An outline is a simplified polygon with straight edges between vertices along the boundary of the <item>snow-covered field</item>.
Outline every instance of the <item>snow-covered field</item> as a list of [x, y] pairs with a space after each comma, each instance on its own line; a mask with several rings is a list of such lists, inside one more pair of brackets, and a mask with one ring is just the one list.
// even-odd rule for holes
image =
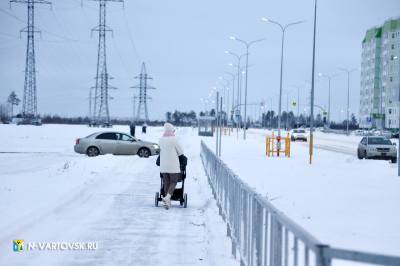
[[[265, 154], [265, 137], [268, 132], [261, 130], [248, 130], [248, 140], [243, 141], [241, 133], [238, 140], [235, 132], [230, 136], [222, 136], [222, 158], [232, 170], [259, 193], [266, 196], [273, 204], [321, 241], [336, 247], [360, 250], [395, 255], [400, 255], [400, 179], [397, 175], [397, 164], [392, 164], [387, 161], [369, 160], [358, 160], [355, 153], [360, 137], [354, 136], [346, 136], [316, 132], [315, 138], [314, 161], [312, 165], [308, 165], [308, 144], [296, 142], [292, 144], [292, 155], [290, 159], [281, 157], [267, 158]], [[206, 142], [210, 148], [215, 149], [215, 139], [207, 139]]]
[[[226, 235], [226, 227], [219, 215], [204, 173], [199, 156], [200, 142], [194, 130], [185, 128], [179, 131], [186, 154], [189, 158], [188, 173], [185, 189], [188, 194], [188, 209], [183, 209], [176, 205], [169, 211], [154, 207], [154, 195], [160, 185], [158, 169], [155, 164], [155, 157], [144, 159], [134, 156], [118, 156], [108, 155], [91, 158], [72, 152], [76, 137], [83, 137], [100, 129], [83, 126], [55, 125], [31, 126], [0, 125], [0, 135], [2, 140], [0, 147], [0, 265], [235, 265], [239, 263], [230, 257], [230, 242]], [[98, 241], [97, 251], [27, 251], [18, 253], [12, 250], [12, 242], [15, 238], [33, 242], [79, 242]], [[151, 141], [157, 141], [162, 132], [162, 128], [149, 128], [147, 136], [139, 134], [139, 138]], [[128, 132], [128, 126], [112, 129]]]

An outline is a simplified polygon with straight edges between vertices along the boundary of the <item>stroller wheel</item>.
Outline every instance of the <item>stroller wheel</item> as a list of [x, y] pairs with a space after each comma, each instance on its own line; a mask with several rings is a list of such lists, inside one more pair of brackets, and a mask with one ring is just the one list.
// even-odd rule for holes
[[187, 195], [185, 192], [184, 197], [184, 203], [183, 207], [186, 208], [187, 208]]
[[156, 192], [155, 197], [155, 206], [158, 207], [159, 197], [159, 192]]

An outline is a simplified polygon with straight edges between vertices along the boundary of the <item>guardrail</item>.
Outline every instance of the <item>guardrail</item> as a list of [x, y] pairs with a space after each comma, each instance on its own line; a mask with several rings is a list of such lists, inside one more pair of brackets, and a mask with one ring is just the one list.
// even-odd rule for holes
[[390, 256], [333, 248], [321, 242], [298, 225], [273, 206], [270, 202], [258, 194], [229, 169], [221, 159], [217, 156], [201, 141], [201, 154], [203, 165], [219, 209], [219, 213], [227, 224], [227, 235], [232, 239], [232, 253], [235, 257], [239, 254], [241, 265], [254, 265], [275, 266], [302, 265], [331, 266], [333, 260], [341, 260], [383, 265], [393, 265], [400, 266], [400, 257]]

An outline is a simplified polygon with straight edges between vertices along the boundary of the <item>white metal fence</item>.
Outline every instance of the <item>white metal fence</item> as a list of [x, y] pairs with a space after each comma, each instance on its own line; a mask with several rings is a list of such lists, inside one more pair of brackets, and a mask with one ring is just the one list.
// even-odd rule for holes
[[395, 265], [400, 266], [400, 257], [395, 257], [333, 248], [321, 242], [291, 220], [268, 202], [265, 198], [258, 194], [246, 184], [226, 166], [224, 162], [219, 158], [202, 142], [201, 147], [201, 155], [206, 174], [219, 208], [220, 213], [227, 225], [227, 233], [232, 241], [232, 254], [240, 258], [241, 265], [287, 266], [292, 265], [296, 266], [301, 265], [331, 266], [333, 261], [340, 260], [382, 265]]

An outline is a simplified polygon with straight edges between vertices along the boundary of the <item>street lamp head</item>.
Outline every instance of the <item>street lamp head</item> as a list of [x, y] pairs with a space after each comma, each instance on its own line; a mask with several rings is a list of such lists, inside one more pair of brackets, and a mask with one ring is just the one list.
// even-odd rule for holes
[[264, 17], [262, 17], [261, 20], [265, 22], [268, 22], [270, 20], [268, 18]]
[[232, 36], [228, 37], [232, 40], [236, 40], [236, 37]]
[[226, 50], [224, 52], [225, 54], [229, 54], [230, 52]]

